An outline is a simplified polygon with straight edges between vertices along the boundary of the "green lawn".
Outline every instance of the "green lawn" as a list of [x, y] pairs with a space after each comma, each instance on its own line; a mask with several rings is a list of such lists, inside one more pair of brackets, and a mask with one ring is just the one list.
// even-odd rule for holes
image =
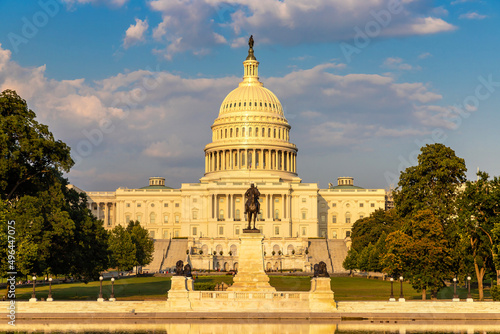
[[[390, 282], [363, 278], [339, 277], [332, 277], [331, 282], [332, 289], [335, 294], [335, 299], [339, 301], [356, 300], [388, 300], [390, 293]], [[129, 278], [121, 278], [115, 281], [115, 297], [119, 300], [152, 300], [165, 299], [170, 286], [170, 277], [131, 277]], [[99, 282], [86, 283], [56, 284], [51, 287], [54, 300], [96, 300], [99, 293]], [[270, 275], [270, 284], [279, 291], [310, 291], [310, 277], [298, 276], [299, 277]], [[229, 285], [233, 283], [233, 277], [229, 275], [221, 275], [219, 276], [200, 276], [195, 282], [195, 290], [213, 290], [216, 284], [223, 282]], [[404, 295], [406, 299], [421, 299], [421, 294], [412, 289], [411, 284], [403, 283]], [[27, 300], [31, 297], [32, 287], [16, 288], [16, 300]], [[441, 290], [438, 295], [438, 299], [451, 299], [453, 295], [453, 287], [448, 287]], [[37, 285], [36, 290], [37, 299], [48, 297], [48, 285], [41, 286]], [[111, 281], [106, 279], [103, 283], [103, 298], [109, 298], [111, 291]], [[467, 296], [467, 289], [458, 289], [459, 297], [464, 300]], [[400, 284], [394, 282], [394, 295], [398, 299]], [[473, 298], [478, 299], [478, 291], [473, 289], [472, 294]], [[489, 290], [485, 290], [485, 298], [489, 298]]]

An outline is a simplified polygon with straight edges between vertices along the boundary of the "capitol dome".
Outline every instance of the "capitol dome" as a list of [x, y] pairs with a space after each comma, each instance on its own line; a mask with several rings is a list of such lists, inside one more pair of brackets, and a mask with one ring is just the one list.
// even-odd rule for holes
[[296, 164], [297, 147], [290, 142], [289, 137], [291, 128], [284, 116], [282, 105], [277, 97], [259, 81], [258, 72], [259, 63], [254, 56], [253, 44], [250, 45], [248, 56], [243, 63], [244, 67], [243, 81], [239, 83], [238, 87], [231, 91], [222, 102], [217, 119], [212, 126], [212, 142], [205, 147], [205, 179], [217, 179], [244, 175], [259, 173], [258, 177], [271, 176], [278, 176], [283, 180], [297, 179]]

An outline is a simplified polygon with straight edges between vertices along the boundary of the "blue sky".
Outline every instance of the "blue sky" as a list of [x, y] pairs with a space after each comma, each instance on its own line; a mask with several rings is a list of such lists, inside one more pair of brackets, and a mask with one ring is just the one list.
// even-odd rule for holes
[[441, 142], [450, 147], [467, 162], [469, 180], [474, 178], [477, 167], [493, 175], [500, 175], [499, 132], [500, 76], [498, 56], [500, 52], [500, 2], [475, 0], [434, 1], [426, 0], [271, 0], [261, 1], [239, 0], [36, 0], [0, 2], [0, 90], [14, 89], [27, 101], [42, 123], [48, 124], [55, 137], [69, 144], [77, 164], [68, 175], [70, 182], [85, 190], [114, 190], [119, 187], [138, 187], [146, 185], [149, 176], [165, 176], [169, 186], [178, 187], [184, 182], [197, 182], [204, 172], [203, 148], [211, 139], [211, 127], [224, 97], [241, 81], [249, 34], [254, 34], [256, 58], [260, 61], [260, 80], [279, 97], [292, 128], [291, 141], [299, 147], [298, 170], [303, 182], [317, 182], [324, 188], [340, 176], [353, 176], [357, 185], [368, 188], [388, 188], [396, 183], [400, 170], [416, 163], [419, 148], [426, 143]]

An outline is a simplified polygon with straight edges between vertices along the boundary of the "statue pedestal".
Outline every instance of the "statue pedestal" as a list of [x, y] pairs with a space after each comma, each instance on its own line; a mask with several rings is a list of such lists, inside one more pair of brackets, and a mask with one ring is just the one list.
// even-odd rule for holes
[[330, 312], [336, 310], [336, 304], [334, 298], [334, 294], [331, 288], [331, 279], [328, 277], [316, 277], [311, 279], [311, 289], [309, 293], [310, 310], [314, 312]]
[[248, 291], [273, 292], [277, 290], [269, 284], [269, 278], [264, 270], [263, 249], [262, 242], [263, 236], [260, 232], [254, 233], [243, 233], [240, 238], [241, 242], [239, 254], [238, 272], [234, 278], [234, 282], [232, 286], [227, 289], [227, 291]]
[[171, 276], [171, 287], [168, 293], [167, 306], [172, 310], [180, 311], [185, 310], [190, 310], [191, 308], [189, 297], [189, 292], [192, 287], [192, 279], [188, 282], [187, 278], [183, 276]]

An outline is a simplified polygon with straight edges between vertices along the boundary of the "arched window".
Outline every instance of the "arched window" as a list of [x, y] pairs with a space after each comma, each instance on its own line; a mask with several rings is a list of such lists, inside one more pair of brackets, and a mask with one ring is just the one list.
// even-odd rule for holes
[[268, 136], [270, 139], [271, 135], [271, 130], [272, 129], [268, 128]]
[[240, 136], [239, 135], [239, 128], [236, 128], [236, 137]]
[[225, 129], [225, 138], [229, 137], [228, 136], [227, 129]]
[[274, 137], [272, 138], [276, 138], [276, 129], [274, 129]]
[[249, 136], [252, 136], [252, 129], [250, 126], [248, 133]]
[[230, 136], [232, 139], [233, 134], [233, 130], [231, 127], [230, 132]]
[[155, 223], [156, 215], [154, 212], [150, 214], [150, 223], [153, 224]]
[[255, 128], [255, 135], [257, 138], [258, 134], [258, 128]]
[[262, 135], [260, 136], [264, 137], [265, 135], [265, 130], [266, 129], [262, 128]]
[[242, 130], [242, 137], [245, 137], [245, 127], [243, 127]]

